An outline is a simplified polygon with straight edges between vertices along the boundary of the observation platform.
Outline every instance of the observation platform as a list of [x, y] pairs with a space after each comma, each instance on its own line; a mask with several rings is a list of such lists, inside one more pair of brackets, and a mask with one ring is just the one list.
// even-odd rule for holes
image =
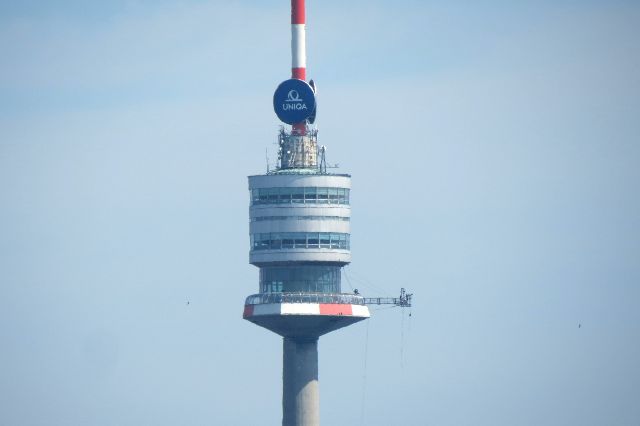
[[314, 339], [322, 335], [371, 317], [363, 297], [354, 294], [306, 293], [261, 293], [247, 297], [244, 308], [243, 318], [255, 324], [263, 327], [284, 337], [301, 338], [310, 338]]

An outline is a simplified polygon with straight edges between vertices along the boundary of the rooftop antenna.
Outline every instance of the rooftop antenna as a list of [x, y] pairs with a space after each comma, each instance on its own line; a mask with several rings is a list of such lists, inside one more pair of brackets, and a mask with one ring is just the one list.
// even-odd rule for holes
[[325, 155], [326, 153], [326, 147], [323, 145], [319, 148], [320, 152], [320, 163], [319, 167], [320, 169], [320, 173], [326, 174], [326, 168], [327, 168]]
[[265, 153], [266, 167], [266, 171], [268, 175], [269, 173], [269, 163], [268, 150], [269, 149], [265, 148]]

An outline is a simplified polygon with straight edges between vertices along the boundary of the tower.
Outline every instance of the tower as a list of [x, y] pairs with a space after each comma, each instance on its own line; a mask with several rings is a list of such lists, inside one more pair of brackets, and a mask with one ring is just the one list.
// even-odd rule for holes
[[318, 360], [318, 340], [320, 336], [370, 317], [364, 298], [357, 294], [343, 293], [341, 289], [341, 268], [350, 262], [350, 203], [351, 175], [327, 173], [324, 161], [324, 148], [318, 146], [317, 131], [313, 128], [316, 112], [314, 81], [306, 82], [305, 21], [304, 0], [292, 0], [292, 78], [281, 83], [274, 94], [274, 109], [280, 120], [291, 127], [282, 127], [279, 134], [279, 154], [277, 170], [249, 177], [250, 203], [250, 263], [259, 268], [259, 293], [247, 297], [242, 318], [283, 336], [283, 426], [319, 425]]

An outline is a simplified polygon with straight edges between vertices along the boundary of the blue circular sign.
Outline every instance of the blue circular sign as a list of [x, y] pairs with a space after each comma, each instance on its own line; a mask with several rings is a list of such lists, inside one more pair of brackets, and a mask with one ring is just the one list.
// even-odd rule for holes
[[274, 109], [276, 114], [281, 121], [290, 125], [303, 122], [312, 115], [315, 109], [315, 96], [312, 87], [307, 83], [301, 80], [295, 79], [290, 79], [281, 83], [277, 88], [274, 94], [273, 101]]

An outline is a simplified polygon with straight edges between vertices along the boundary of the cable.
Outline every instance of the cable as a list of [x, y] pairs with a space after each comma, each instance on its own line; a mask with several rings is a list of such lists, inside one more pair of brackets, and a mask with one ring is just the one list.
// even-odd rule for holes
[[401, 318], [401, 329], [400, 356], [400, 360], [401, 370], [403, 370], [403, 366], [404, 362], [403, 358], [404, 346], [404, 319], [405, 315], [404, 313], [404, 309], [402, 309]]
[[342, 269], [346, 272], [348, 268], [350, 277], [348, 280], [358, 283], [365, 287], [371, 288], [375, 290], [386, 297], [391, 297], [385, 290], [379, 287], [372, 283], [368, 280], [353, 271], [349, 264], [348, 266]]
[[349, 277], [347, 273], [346, 268], [343, 268], [343, 272], [349, 286], [352, 292], [354, 291], [354, 287], [352, 285]]

